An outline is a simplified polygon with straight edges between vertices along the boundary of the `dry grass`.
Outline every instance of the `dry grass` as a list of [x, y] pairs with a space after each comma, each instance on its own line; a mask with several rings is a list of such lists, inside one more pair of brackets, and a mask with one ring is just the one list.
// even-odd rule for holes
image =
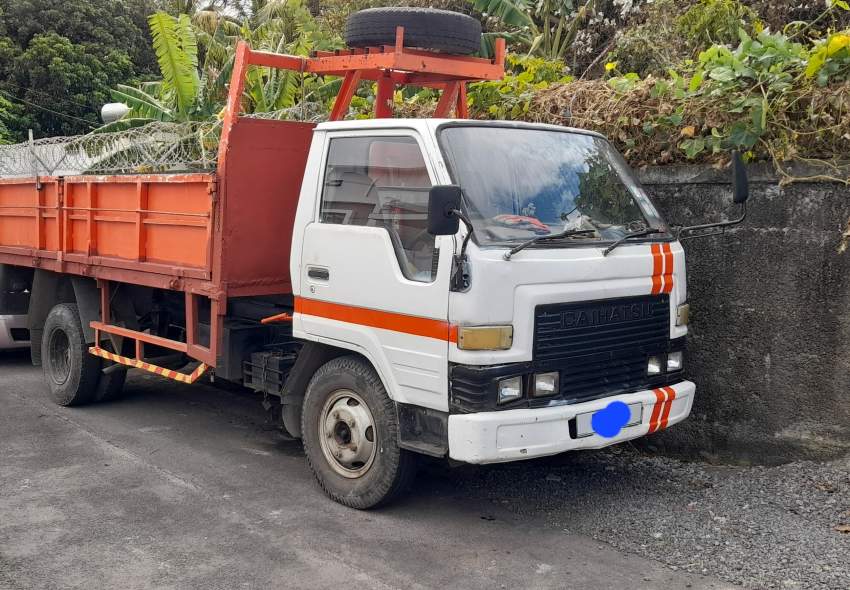
[[[654, 96], [655, 80], [649, 78], [637, 83], [631, 91], [619, 93], [603, 80], [583, 81], [553, 86], [538, 93], [533, 100], [528, 116], [533, 121], [584, 128], [599, 132], [611, 138], [634, 166], [657, 165], [688, 161], [679, 145], [683, 139], [696, 136], [710, 137], [713, 129], [724, 130], [749, 115], [729, 112], [724, 108], [728, 103], [703, 96], [691, 96], [681, 99], [667, 95], [660, 97]], [[758, 160], [774, 160], [781, 169], [782, 162], [797, 160], [827, 160], [850, 154], [850, 82], [825, 88], [811, 87], [790, 92], [771, 113], [767, 130], [753, 149], [753, 157]], [[715, 163], [726, 159], [726, 153], [713, 154], [707, 151], [693, 161]], [[672, 124], [668, 118], [679, 111], [683, 117], [679, 124]]]

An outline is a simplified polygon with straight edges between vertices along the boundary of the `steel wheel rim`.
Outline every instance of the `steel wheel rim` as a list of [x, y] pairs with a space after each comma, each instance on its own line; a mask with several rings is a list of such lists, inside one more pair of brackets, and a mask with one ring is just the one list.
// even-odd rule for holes
[[339, 475], [351, 479], [362, 477], [371, 467], [377, 453], [377, 432], [371, 412], [361, 396], [350, 390], [338, 390], [331, 394], [323, 406], [318, 421], [320, 444], [324, 457], [333, 470]]
[[61, 330], [56, 330], [51, 333], [48, 348], [48, 353], [49, 373], [53, 381], [58, 385], [63, 385], [69, 380], [71, 372], [71, 350], [70, 341], [67, 334]]

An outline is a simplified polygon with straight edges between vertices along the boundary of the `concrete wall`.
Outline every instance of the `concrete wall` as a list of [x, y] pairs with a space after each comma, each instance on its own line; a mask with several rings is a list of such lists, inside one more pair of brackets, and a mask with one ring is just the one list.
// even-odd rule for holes
[[[835, 182], [780, 184], [771, 169], [753, 167], [749, 218], [743, 225], [721, 236], [684, 241], [688, 264], [688, 283], [692, 313], [687, 372], [698, 388], [692, 419], [646, 442], [667, 452], [721, 461], [775, 463], [801, 458], [824, 459], [850, 452], [850, 252], [840, 255], [837, 250], [850, 216], [850, 186]], [[639, 174], [669, 223], [688, 224], [710, 222], [732, 213], [728, 173], [697, 167], [669, 167], [645, 170]]]

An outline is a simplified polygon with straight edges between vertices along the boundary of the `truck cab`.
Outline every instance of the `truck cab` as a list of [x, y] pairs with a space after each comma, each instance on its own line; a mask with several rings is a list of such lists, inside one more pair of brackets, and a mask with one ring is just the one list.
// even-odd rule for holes
[[[296, 217], [291, 260], [295, 306], [293, 334], [300, 339], [334, 344], [361, 354], [375, 367], [391, 398], [413, 416], [410, 423], [430, 426], [435, 443], [431, 450], [468, 463], [490, 463], [543, 456], [581, 448], [598, 448], [661, 430], [688, 417], [696, 388], [683, 375], [687, 314], [684, 251], [616, 150], [599, 134], [554, 126], [475, 121], [398, 119], [324, 123], [316, 128]], [[461, 212], [470, 224], [458, 224], [457, 234], [435, 236], [429, 233], [429, 197], [436, 187], [459, 187]], [[615, 401], [624, 403], [630, 413], [616, 434], [607, 436], [593, 430], [592, 416]], [[515, 247], [537, 240], [513, 254]]]

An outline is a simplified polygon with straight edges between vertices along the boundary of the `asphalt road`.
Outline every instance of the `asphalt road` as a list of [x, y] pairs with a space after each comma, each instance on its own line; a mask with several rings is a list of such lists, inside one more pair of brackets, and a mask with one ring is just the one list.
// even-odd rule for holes
[[[379, 511], [357, 512], [328, 501], [315, 484], [297, 442], [286, 441], [268, 419], [255, 395], [204, 386], [182, 386], [144, 375], [132, 376], [122, 401], [79, 409], [60, 408], [48, 401], [39, 370], [30, 366], [26, 355], [0, 353], [0, 589], [41, 588], [287, 588], [526, 588], [627, 589], [730, 588], [729, 584], [676, 571], [550, 523], [541, 515], [516, 513], [487, 498], [488, 494], [460, 494], [452, 481], [466, 472], [433, 465], [418, 477], [413, 494], [404, 501]], [[512, 472], [523, 478], [523, 468]]]

